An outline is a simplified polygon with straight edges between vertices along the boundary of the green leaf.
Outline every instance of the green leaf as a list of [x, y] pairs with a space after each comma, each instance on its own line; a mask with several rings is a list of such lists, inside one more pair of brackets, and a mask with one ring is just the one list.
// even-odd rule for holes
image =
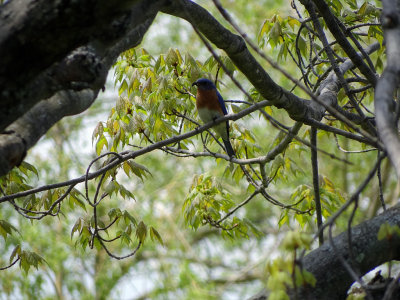
[[288, 300], [290, 299], [288, 294], [286, 293], [284, 289], [282, 290], [276, 290], [271, 292], [268, 297], [268, 300]]
[[279, 21], [276, 21], [272, 27], [269, 35], [271, 40], [275, 42], [276, 43], [278, 42], [281, 36], [282, 32], [282, 30], [281, 25]]
[[123, 80], [119, 88], [119, 95], [120, 95], [125, 91], [128, 89], [128, 84], [126, 80]]
[[142, 222], [141, 220], [136, 229], [136, 235], [140, 242], [144, 243], [145, 240], [147, 235], [147, 227], [143, 221]]
[[19, 231], [10, 223], [4, 220], [0, 220], [0, 235], [2, 235], [5, 241], [8, 235], [12, 235], [12, 231], [15, 231], [19, 233]]
[[[34, 166], [30, 164], [25, 161], [22, 161], [19, 167], [19, 169], [26, 169], [30, 171], [36, 175], [38, 178], [39, 176], [37, 169]], [[24, 173], [26, 174], [25, 171]]]
[[146, 177], [147, 173], [151, 175], [151, 173], [146, 167], [131, 160], [129, 160], [128, 163], [130, 167], [132, 172], [138, 177], [143, 180], [143, 177]]
[[95, 247], [98, 251], [102, 249], [102, 245], [96, 236], [93, 241], [93, 243]]
[[41, 256], [34, 252], [28, 251], [22, 251], [20, 255], [20, 266], [25, 272], [26, 273], [28, 272], [31, 266], [34, 266], [37, 270], [39, 264], [43, 264], [45, 261]]
[[295, 231], [291, 231], [287, 233], [282, 242], [282, 247], [287, 250], [292, 251], [300, 248], [309, 249], [310, 246], [312, 241], [312, 236], [306, 234], [302, 232]]
[[30, 265], [25, 257], [25, 255], [21, 255], [20, 264], [20, 268], [21, 268], [25, 271], [25, 275], [29, 270], [31, 265]]
[[262, 26], [258, 35], [258, 40], [259, 44], [264, 35], [268, 33], [270, 30], [271, 26], [269, 21], [267, 20], [265, 20]]
[[301, 24], [298, 20], [290, 16], [288, 18], [288, 23], [289, 25], [293, 30], [296, 26], [300, 26]]
[[98, 141], [96, 145], [96, 154], [99, 155], [100, 155], [102, 150], [105, 145], [106, 149], [108, 148], [108, 142], [104, 135], [101, 135], [101, 136]]
[[134, 195], [127, 189], [122, 185], [120, 183], [118, 191], [123, 198], [125, 199], [126, 196], [131, 197], [129, 198], [135, 199]]
[[102, 121], [101, 123], [100, 121], [93, 132], [92, 138], [92, 142], [94, 141], [96, 137], [101, 136], [102, 136], [104, 131], [104, 127]]
[[121, 243], [122, 244], [124, 244], [129, 245], [131, 242], [132, 241], [129, 234], [127, 232], [123, 231], [118, 233], [120, 235]]
[[15, 256], [16, 257], [18, 254], [18, 258], [20, 256], [21, 252], [21, 246], [19, 243], [13, 250], [10, 256], [10, 261], [9, 259], [10, 265], [13, 261]]
[[108, 211], [109, 220], [111, 221], [122, 216], [122, 213], [120, 209], [118, 208], [113, 208]]
[[160, 235], [156, 229], [154, 227], [150, 226], [150, 236], [152, 241], [153, 241], [157, 240], [160, 244], [164, 246], [163, 240], [162, 239]]
[[114, 181], [110, 181], [104, 189], [104, 192], [108, 194], [108, 195], [112, 195], [112, 194], [117, 188], [116, 183]]
[[381, 225], [377, 235], [378, 239], [379, 240], [383, 240], [385, 239], [389, 241], [393, 239], [394, 236], [400, 236], [400, 230], [399, 226], [395, 225], [390, 225], [390, 224], [386, 222]]
[[123, 216], [125, 223], [128, 224], [130, 223], [134, 225], [135, 226], [137, 226], [137, 222], [135, 218], [127, 211], [124, 211]]
[[307, 55], [307, 44], [305, 39], [301, 36], [299, 36], [298, 43], [299, 48], [302, 55], [305, 56]]
[[177, 53], [171, 47], [168, 51], [168, 52], [165, 59], [166, 64], [170, 66], [177, 66], [179, 62], [179, 58]]
[[76, 232], [80, 233], [82, 231], [82, 227], [84, 222], [82, 218], [78, 218], [78, 219], [75, 223], [71, 231], [71, 239], [72, 239], [75, 232]]
[[71, 200], [72, 204], [76, 204], [82, 208], [86, 211], [87, 211], [86, 208], [85, 202], [77, 197], [74, 196], [76, 195], [70, 195], [70, 202]]

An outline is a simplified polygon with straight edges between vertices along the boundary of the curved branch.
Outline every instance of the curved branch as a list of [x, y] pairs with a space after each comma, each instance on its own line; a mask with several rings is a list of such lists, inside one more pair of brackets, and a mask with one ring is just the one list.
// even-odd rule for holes
[[[63, 60], [35, 79], [32, 85], [24, 88], [28, 91], [25, 95], [28, 100], [38, 99], [55, 94], [48, 99], [40, 101], [30, 109], [28, 104], [23, 106], [24, 114], [11, 124], [0, 137], [0, 176], [4, 175], [23, 160], [28, 150], [57, 122], [66, 116], [78, 114], [86, 110], [95, 100], [100, 89], [104, 87], [108, 71], [120, 53], [139, 44], [154, 19], [156, 12], [152, 12], [144, 22], [137, 25], [134, 21], [129, 24], [131, 29], [120, 41], [108, 48], [106, 52], [99, 53], [92, 47], [81, 47], [75, 50]], [[0, 123], [8, 121], [2, 118]], [[53, 93], [58, 90], [57, 94]]]
[[28, 149], [35, 145], [38, 140], [57, 122], [65, 116], [79, 113], [87, 109], [93, 102], [97, 95], [89, 88], [79, 92], [72, 91], [66, 91], [60, 92], [49, 99], [41, 101], [24, 115], [8, 127], [4, 133], [0, 135], [0, 176], [4, 175], [22, 161]]
[[[119, 53], [110, 51], [114, 46], [127, 37], [127, 41], [133, 46], [140, 42], [143, 34], [138, 35], [136, 41], [131, 40], [131, 32], [135, 27], [140, 33], [142, 28], [148, 29], [147, 22], [153, 20], [162, 1], [137, 0], [117, 1], [99, 0], [94, 7], [92, 1], [84, 0], [77, 3], [69, 1], [62, 1], [50, 2], [43, 0], [36, 1], [30, 0], [26, 1], [17, 0], [9, 1], [3, 5], [0, 11], [0, 56], [2, 60], [0, 67], [0, 132], [41, 100], [49, 98], [58, 91], [68, 89], [81, 90], [89, 87], [93, 88], [93, 76], [102, 79], [96, 68], [97, 62], [107, 55], [113, 55], [106, 63], [102, 71], [107, 72]], [[87, 47], [93, 49], [97, 57], [91, 61], [69, 60], [68, 55], [76, 55], [75, 51], [81, 47]]]
[[0, 271], [5, 270], [11, 267], [17, 263], [20, 259], [19, 255], [14, 261], [7, 266], [3, 267], [0, 268]]

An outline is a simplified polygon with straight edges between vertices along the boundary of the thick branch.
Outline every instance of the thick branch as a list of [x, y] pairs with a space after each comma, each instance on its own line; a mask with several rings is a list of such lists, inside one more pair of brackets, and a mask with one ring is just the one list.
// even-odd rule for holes
[[[347, 232], [341, 234], [334, 238], [333, 240], [338, 252], [335, 252], [332, 246], [328, 243], [312, 251], [304, 257], [302, 263], [304, 268], [311, 272], [315, 277], [317, 281], [315, 287], [307, 290], [301, 290], [297, 296], [291, 294], [291, 299], [326, 300], [338, 300], [345, 299], [347, 291], [353, 282], [352, 278], [341, 263], [338, 257], [342, 256], [350, 265], [355, 266], [364, 274], [376, 267], [386, 262], [400, 258], [400, 237], [394, 236], [390, 239], [377, 240], [377, 235], [381, 225], [385, 223], [400, 226], [400, 207], [397, 206], [372, 219], [364, 222], [351, 229], [352, 243], [352, 252], [357, 261], [350, 260]], [[263, 291], [250, 299], [256, 300], [266, 299], [267, 291]]]
[[385, 36], [387, 51], [387, 66], [384, 71], [382, 76], [379, 80], [375, 92], [375, 106], [376, 122], [378, 129], [379, 135], [385, 146], [391, 161], [399, 178], [400, 178], [400, 140], [398, 134], [397, 123], [398, 115], [393, 99], [395, 91], [399, 85], [400, 67], [400, 16], [398, 12], [399, 7], [396, 5], [397, 1], [383, 1], [383, 25]]
[[[139, 0], [123, 1], [111, 1], [106, 0], [94, 1], [89, 0], [75, 1], [51, 1], [41, 0], [37, 1], [13, 0], [6, 3], [0, 11], [0, 25], [2, 29], [0, 35], [0, 57], [2, 57], [2, 64], [0, 68], [0, 86], [11, 85], [18, 87], [19, 85], [30, 81], [57, 61], [61, 60], [74, 49], [96, 39], [104, 40], [99, 34], [104, 33], [105, 28], [113, 26], [112, 21], [124, 14], [129, 13], [131, 6]], [[114, 34], [119, 34], [117, 29]]]
[[90, 88], [79, 92], [72, 91], [60, 92], [48, 99], [42, 101], [37, 104], [23, 116], [9, 126], [3, 134], [0, 134], [0, 176], [7, 174], [14, 166], [19, 164], [23, 159], [28, 149], [35, 145], [38, 140], [57, 122], [65, 116], [77, 114], [87, 109], [93, 102], [97, 95]]
[[[55, 64], [43, 74], [39, 75], [32, 83], [25, 86], [26, 99], [38, 99], [52, 95], [49, 99], [43, 100], [28, 111], [28, 105], [18, 106], [25, 114], [7, 127], [4, 133], [0, 135], [0, 176], [5, 174], [13, 167], [22, 161], [28, 149], [34, 146], [39, 139], [57, 122], [65, 116], [77, 114], [83, 112], [94, 102], [100, 89], [104, 86], [108, 71], [120, 53], [139, 44], [154, 18], [158, 10], [154, 7], [147, 12], [147, 18], [137, 26], [137, 19], [128, 19], [125, 26], [130, 29], [125, 36], [104, 51], [98, 52], [92, 47], [81, 47], [75, 50], [59, 63]], [[58, 90], [60, 91], [54, 94]]]
[[[71, 1], [29, 1], [13, 0], [3, 5], [0, 11], [0, 56], [2, 60], [0, 67], [0, 132], [41, 100], [49, 98], [58, 91], [67, 89], [80, 90], [87, 88], [91, 88], [103, 71], [108, 71], [109, 67], [99, 65], [99, 60], [109, 53], [109, 49], [129, 35], [133, 28], [148, 27], [147, 20], [153, 19], [163, 1], [134, 0], [126, 1], [96, 1], [86, 0], [77, 2]], [[97, 57], [81, 55], [81, 65], [77, 60], [78, 54], [76, 50], [83, 47], [93, 50]]]

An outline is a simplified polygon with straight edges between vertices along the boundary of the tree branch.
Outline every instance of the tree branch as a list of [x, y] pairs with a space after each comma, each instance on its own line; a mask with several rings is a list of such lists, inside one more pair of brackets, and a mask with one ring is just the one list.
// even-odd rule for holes
[[[348, 290], [353, 282], [352, 278], [347, 272], [344, 266], [340, 263], [339, 256], [343, 257], [351, 266], [353, 263], [349, 257], [348, 237], [346, 231], [333, 239], [333, 242], [336, 247], [338, 252], [334, 251], [331, 245], [327, 243], [312, 251], [303, 258], [302, 263], [303, 267], [312, 273], [315, 277], [317, 281], [315, 287], [308, 289], [298, 289], [297, 299], [301, 299], [316, 300], [321, 299], [338, 300], [345, 299]], [[364, 274], [376, 267], [391, 260], [400, 258], [400, 237], [394, 235], [391, 240], [386, 239], [378, 240], [377, 235], [381, 225], [385, 223], [400, 226], [400, 206], [396, 206], [377, 216], [356, 226], [351, 230], [352, 240], [352, 251], [357, 261], [357, 265], [360, 271]], [[255, 300], [266, 299], [268, 292], [264, 290], [250, 299]], [[295, 295], [291, 294], [291, 299], [295, 299]]]
[[[57, 122], [66, 116], [78, 114], [86, 110], [95, 100], [100, 89], [104, 87], [108, 71], [120, 53], [139, 44], [155, 17], [157, 10], [153, 9], [146, 13], [147, 17], [142, 23], [136, 24], [137, 20], [128, 20], [126, 35], [106, 50], [100, 53], [91, 46], [79, 47], [59, 63], [55, 64], [45, 72], [36, 77], [32, 84], [25, 87], [25, 96], [28, 100], [45, 98], [51, 95], [51, 97], [38, 103], [30, 109], [26, 111], [29, 105], [22, 106], [24, 114], [7, 127], [4, 133], [0, 135], [0, 176], [5, 174], [24, 159], [27, 150], [34, 146], [39, 139]], [[13, 112], [15, 116], [21, 113]], [[8, 121], [3, 119], [0, 123]]]
[[224, 27], [205, 9], [192, 1], [182, 0], [178, 1], [173, 1], [163, 7], [160, 11], [185, 19], [199, 30], [205, 37], [219, 48], [225, 51], [239, 69], [248, 79], [264, 98], [272, 102], [272, 104], [279, 108], [283, 108], [288, 112], [292, 119], [301, 121], [311, 116], [310, 109], [308, 105], [309, 102], [294, 95], [277, 84], [272, 79], [269, 75], [249, 51], [243, 39], [239, 36], [234, 34]]
[[[117, 166], [122, 162], [132, 159], [168, 145], [173, 144], [196, 135], [211, 128], [212, 127], [228, 120], [237, 120], [265, 106], [269, 105], [269, 101], [266, 100], [258, 102], [236, 114], [229, 114], [218, 118], [214, 121], [201, 126], [193, 130], [180, 135], [169, 138], [140, 149], [135, 151], [124, 151], [118, 154], [116, 158], [109, 161], [103, 167], [98, 170], [68, 181], [48, 185], [21, 192], [11, 195], [0, 197], [0, 203], [32, 194], [44, 191], [77, 184], [95, 178], [113, 168]], [[224, 154], [215, 154], [216, 157], [222, 158], [228, 161], [236, 162], [240, 163], [242, 160], [230, 157]], [[259, 161], [246, 160], [246, 164], [255, 163], [259, 164]], [[105, 156], [108, 154], [104, 154], [101, 156]]]
[[382, 24], [384, 29], [387, 51], [387, 65], [382, 75], [377, 84], [375, 92], [375, 105], [376, 121], [379, 135], [386, 148], [389, 157], [393, 165], [399, 179], [400, 177], [400, 141], [397, 127], [399, 103], [396, 108], [393, 98], [396, 90], [399, 85], [400, 63], [400, 51], [399, 47], [400, 41], [400, 15], [398, 12], [399, 7], [396, 1], [389, 1], [383, 0], [383, 20]]
[[[354, 64], [368, 80], [374, 87], [376, 85], [377, 79], [375, 75], [362, 58], [352, 46], [344, 34], [341, 30], [339, 25], [337, 24], [335, 16], [332, 13], [327, 3], [323, 0], [311, 0], [314, 4], [323, 18], [328, 28], [339, 44]], [[301, 2], [309, 2], [309, 0], [304, 0]]]
[[[145, 25], [147, 20], [153, 19], [163, 1], [133, 0], [125, 1], [119, 0], [112, 3], [106, 0], [97, 1], [95, 7], [92, 1], [84, 0], [78, 3], [65, 1], [48, 2], [44, 0], [34, 1], [13, 0], [3, 5], [0, 11], [0, 55], [2, 62], [0, 69], [0, 89], [1, 93], [0, 116], [0, 132], [41, 100], [49, 98], [57, 91], [67, 89], [81, 90], [92, 86], [93, 76], [98, 77], [96, 66], [86, 60], [84, 64], [75, 63], [76, 61], [68, 59], [68, 55], [73, 55], [75, 50], [83, 46], [90, 47], [101, 58], [107, 55], [108, 50], [128, 35], [133, 28]], [[109, 66], [104, 68], [107, 73]], [[114, 58], [109, 61], [113, 61], [116, 57], [114, 52]], [[95, 65], [97, 60], [92, 60]]]

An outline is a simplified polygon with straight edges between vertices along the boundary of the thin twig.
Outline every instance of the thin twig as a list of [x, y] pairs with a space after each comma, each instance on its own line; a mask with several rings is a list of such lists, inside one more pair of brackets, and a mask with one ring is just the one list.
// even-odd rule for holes
[[317, 130], [315, 127], [311, 127], [311, 134], [310, 141], [312, 146], [311, 151], [312, 174], [313, 180], [314, 197], [316, 214], [317, 221], [319, 245], [321, 246], [324, 242], [323, 231], [319, 230], [322, 225], [322, 212], [320, 195], [319, 184], [318, 160], [318, 154], [316, 150], [317, 148]]

